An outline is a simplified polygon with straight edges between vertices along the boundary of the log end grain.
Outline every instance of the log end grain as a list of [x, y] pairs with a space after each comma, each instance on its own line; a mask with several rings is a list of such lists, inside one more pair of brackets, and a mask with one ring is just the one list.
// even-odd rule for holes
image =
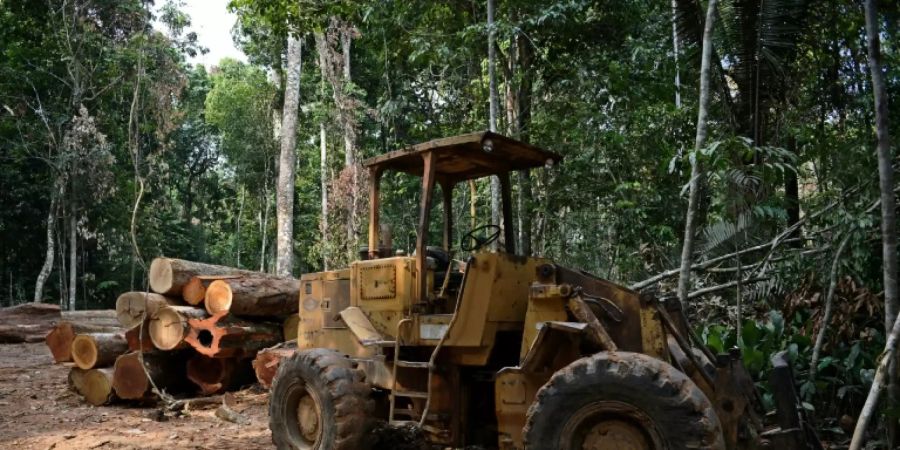
[[204, 284], [202, 279], [198, 277], [192, 277], [188, 283], [184, 287], [182, 291], [182, 296], [185, 302], [191, 305], [198, 305], [203, 302], [206, 294], [206, 287]]
[[162, 294], [171, 294], [174, 288], [174, 275], [171, 262], [168, 258], [155, 258], [152, 262], [148, 276], [151, 289], [155, 292]]
[[153, 345], [157, 348], [163, 350], [172, 350], [182, 345], [185, 337], [185, 330], [186, 326], [185, 319], [178, 311], [172, 308], [165, 307], [159, 309], [150, 321], [149, 332]]
[[212, 282], [206, 290], [204, 302], [206, 310], [212, 315], [223, 313], [227, 313], [231, 307], [233, 296], [232, 290], [229, 284], [223, 280], [217, 280]]
[[66, 321], [63, 321], [56, 325], [46, 336], [45, 341], [56, 363], [72, 361], [72, 343], [75, 338], [75, 333], [72, 324]]
[[98, 358], [98, 346], [96, 340], [92, 335], [86, 334], [76, 335], [71, 344], [71, 356], [77, 367], [86, 370], [91, 369], [96, 365]]
[[112, 386], [117, 396], [122, 399], [133, 400], [143, 399], [146, 393], [150, 388], [150, 383], [141, 361], [140, 353], [133, 352], [119, 356], [116, 361], [114, 367], [113, 382]]
[[111, 402], [114, 398], [112, 385], [113, 377], [113, 370], [110, 368], [101, 368], [99, 369], [92, 369], [86, 372], [82, 381], [82, 392], [86, 401], [92, 405], [96, 406], [100, 406]]

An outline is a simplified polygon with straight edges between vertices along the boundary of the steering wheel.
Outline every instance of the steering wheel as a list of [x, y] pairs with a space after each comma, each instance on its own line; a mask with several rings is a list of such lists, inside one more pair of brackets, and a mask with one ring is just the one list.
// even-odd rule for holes
[[[465, 251], [475, 251], [497, 240], [499, 237], [502, 231], [500, 226], [493, 224], [486, 224], [473, 229], [461, 237], [460, 244], [460, 248]], [[479, 236], [475, 234], [485, 230], [494, 230], [485, 235]], [[471, 241], [474, 245], [468, 246], [465, 244]]]

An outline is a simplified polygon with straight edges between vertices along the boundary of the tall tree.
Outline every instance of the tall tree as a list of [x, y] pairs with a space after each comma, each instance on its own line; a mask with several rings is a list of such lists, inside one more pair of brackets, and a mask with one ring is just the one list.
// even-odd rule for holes
[[[889, 335], [900, 308], [900, 297], [897, 278], [898, 273], [895, 198], [888, 115], [888, 97], [884, 75], [881, 64], [880, 28], [876, 0], [865, 0], [864, 5], [869, 67], [874, 98], [877, 143], [876, 150], [878, 165], [881, 207], [881, 230], [885, 316], [885, 333]], [[894, 407], [900, 398], [897, 380], [897, 365], [895, 360], [888, 368], [888, 407]], [[889, 437], [889, 448], [895, 448], [897, 437], [897, 420], [885, 420]]]
[[[496, 33], [494, 18], [495, 7], [494, 0], [487, 0], [488, 56], [489, 100], [489, 129], [492, 133], [497, 131], [498, 97], [498, 91], [496, 77], [496, 51], [495, 47]], [[490, 181], [491, 211], [492, 223], [496, 225], [500, 225], [501, 208], [500, 201], [500, 181], [498, 177], [492, 176]], [[509, 224], [504, 224], [501, 226], [509, 226]], [[493, 245], [497, 247], [496, 241]]]
[[681, 257], [681, 265], [677, 292], [679, 300], [684, 303], [687, 299], [690, 287], [691, 268], [699, 198], [703, 174], [701, 159], [701, 150], [706, 146], [708, 122], [707, 118], [710, 100], [710, 63], [713, 51], [713, 34], [716, 16], [716, 0], [710, 0], [708, 4], [702, 43], [698, 113], [694, 153], [691, 163], [691, 177], [689, 183], [689, 197], [685, 223], [683, 243]]
[[278, 168], [278, 179], [276, 187], [277, 232], [276, 239], [276, 273], [283, 276], [291, 276], [293, 269], [293, 221], [297, 126], [299, 109], [300, 79], [302, 56], [302, 41], [294, 35], [289, 35], [287, 44], [286, 77], [281, 133], [281, 144]]

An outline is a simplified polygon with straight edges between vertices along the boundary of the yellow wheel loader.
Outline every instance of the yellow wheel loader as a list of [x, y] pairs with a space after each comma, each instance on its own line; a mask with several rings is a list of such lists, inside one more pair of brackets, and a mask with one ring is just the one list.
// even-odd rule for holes
[[[782, 354], [775, 358], [773, 393], [779, 410], [766, 416], [738, 351], [715, 356], [698, 343], [676, 301], [660, 301], [579, 270], [563, 267], [548, 259], [515, 253], [512, 223], [510, 172], [557, 164], [560, 155], [493, 133], [483, 132], [435, 140], [367, 160], [370, 205], [367, 250], [349, 268], [302, 275], [298, 340], [300, 352], [281, 362], [271, 391], [269, 411], [273, 441], [279, 449], [356, 450], [371, 446], [370, 430], [380, 423], [416, 426], [436, 448], [557, 449], [821, 449], [799, 407], [790, 367]], [[390, 170], [421, 177], [419, 217], [414, 253], [396, 252], [379, 222], [381, 179]], [[503, 227], [492, 224], [467, 231], [454, 243], [453, 191], [470, 180], [492, 176], [500, 178]], [[436, 187], [440, 188], [442, 219], [441, 245], [433, 245], [429, 232]]]

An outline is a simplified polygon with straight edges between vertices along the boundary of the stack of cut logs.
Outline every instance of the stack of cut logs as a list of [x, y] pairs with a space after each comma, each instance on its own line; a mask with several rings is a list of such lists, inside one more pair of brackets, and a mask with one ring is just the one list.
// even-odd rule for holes
[[280, 359], [293, 353], [295, 347], [286, 342], [295, 340], [298, 326], [299, 280], [228, 267], [168, 258], [156, 258], [151, 265], [149, 276], [150, 292], [127, 292], [118, 297], [115, 311], [95, 312], [99, 316], [110, 317], [113, 313], [117, 323], [62, 320], [50, 331], [45, 340], [56, 362], [75, 362], [69, 374], [69, 386], [93, 405], [102, 405], [116, 399], [138, 401], [154, 400], [161, 393], [191, 395], [211, 395], [252, 383], [254, 369], [262, 386], [269, 387]]

